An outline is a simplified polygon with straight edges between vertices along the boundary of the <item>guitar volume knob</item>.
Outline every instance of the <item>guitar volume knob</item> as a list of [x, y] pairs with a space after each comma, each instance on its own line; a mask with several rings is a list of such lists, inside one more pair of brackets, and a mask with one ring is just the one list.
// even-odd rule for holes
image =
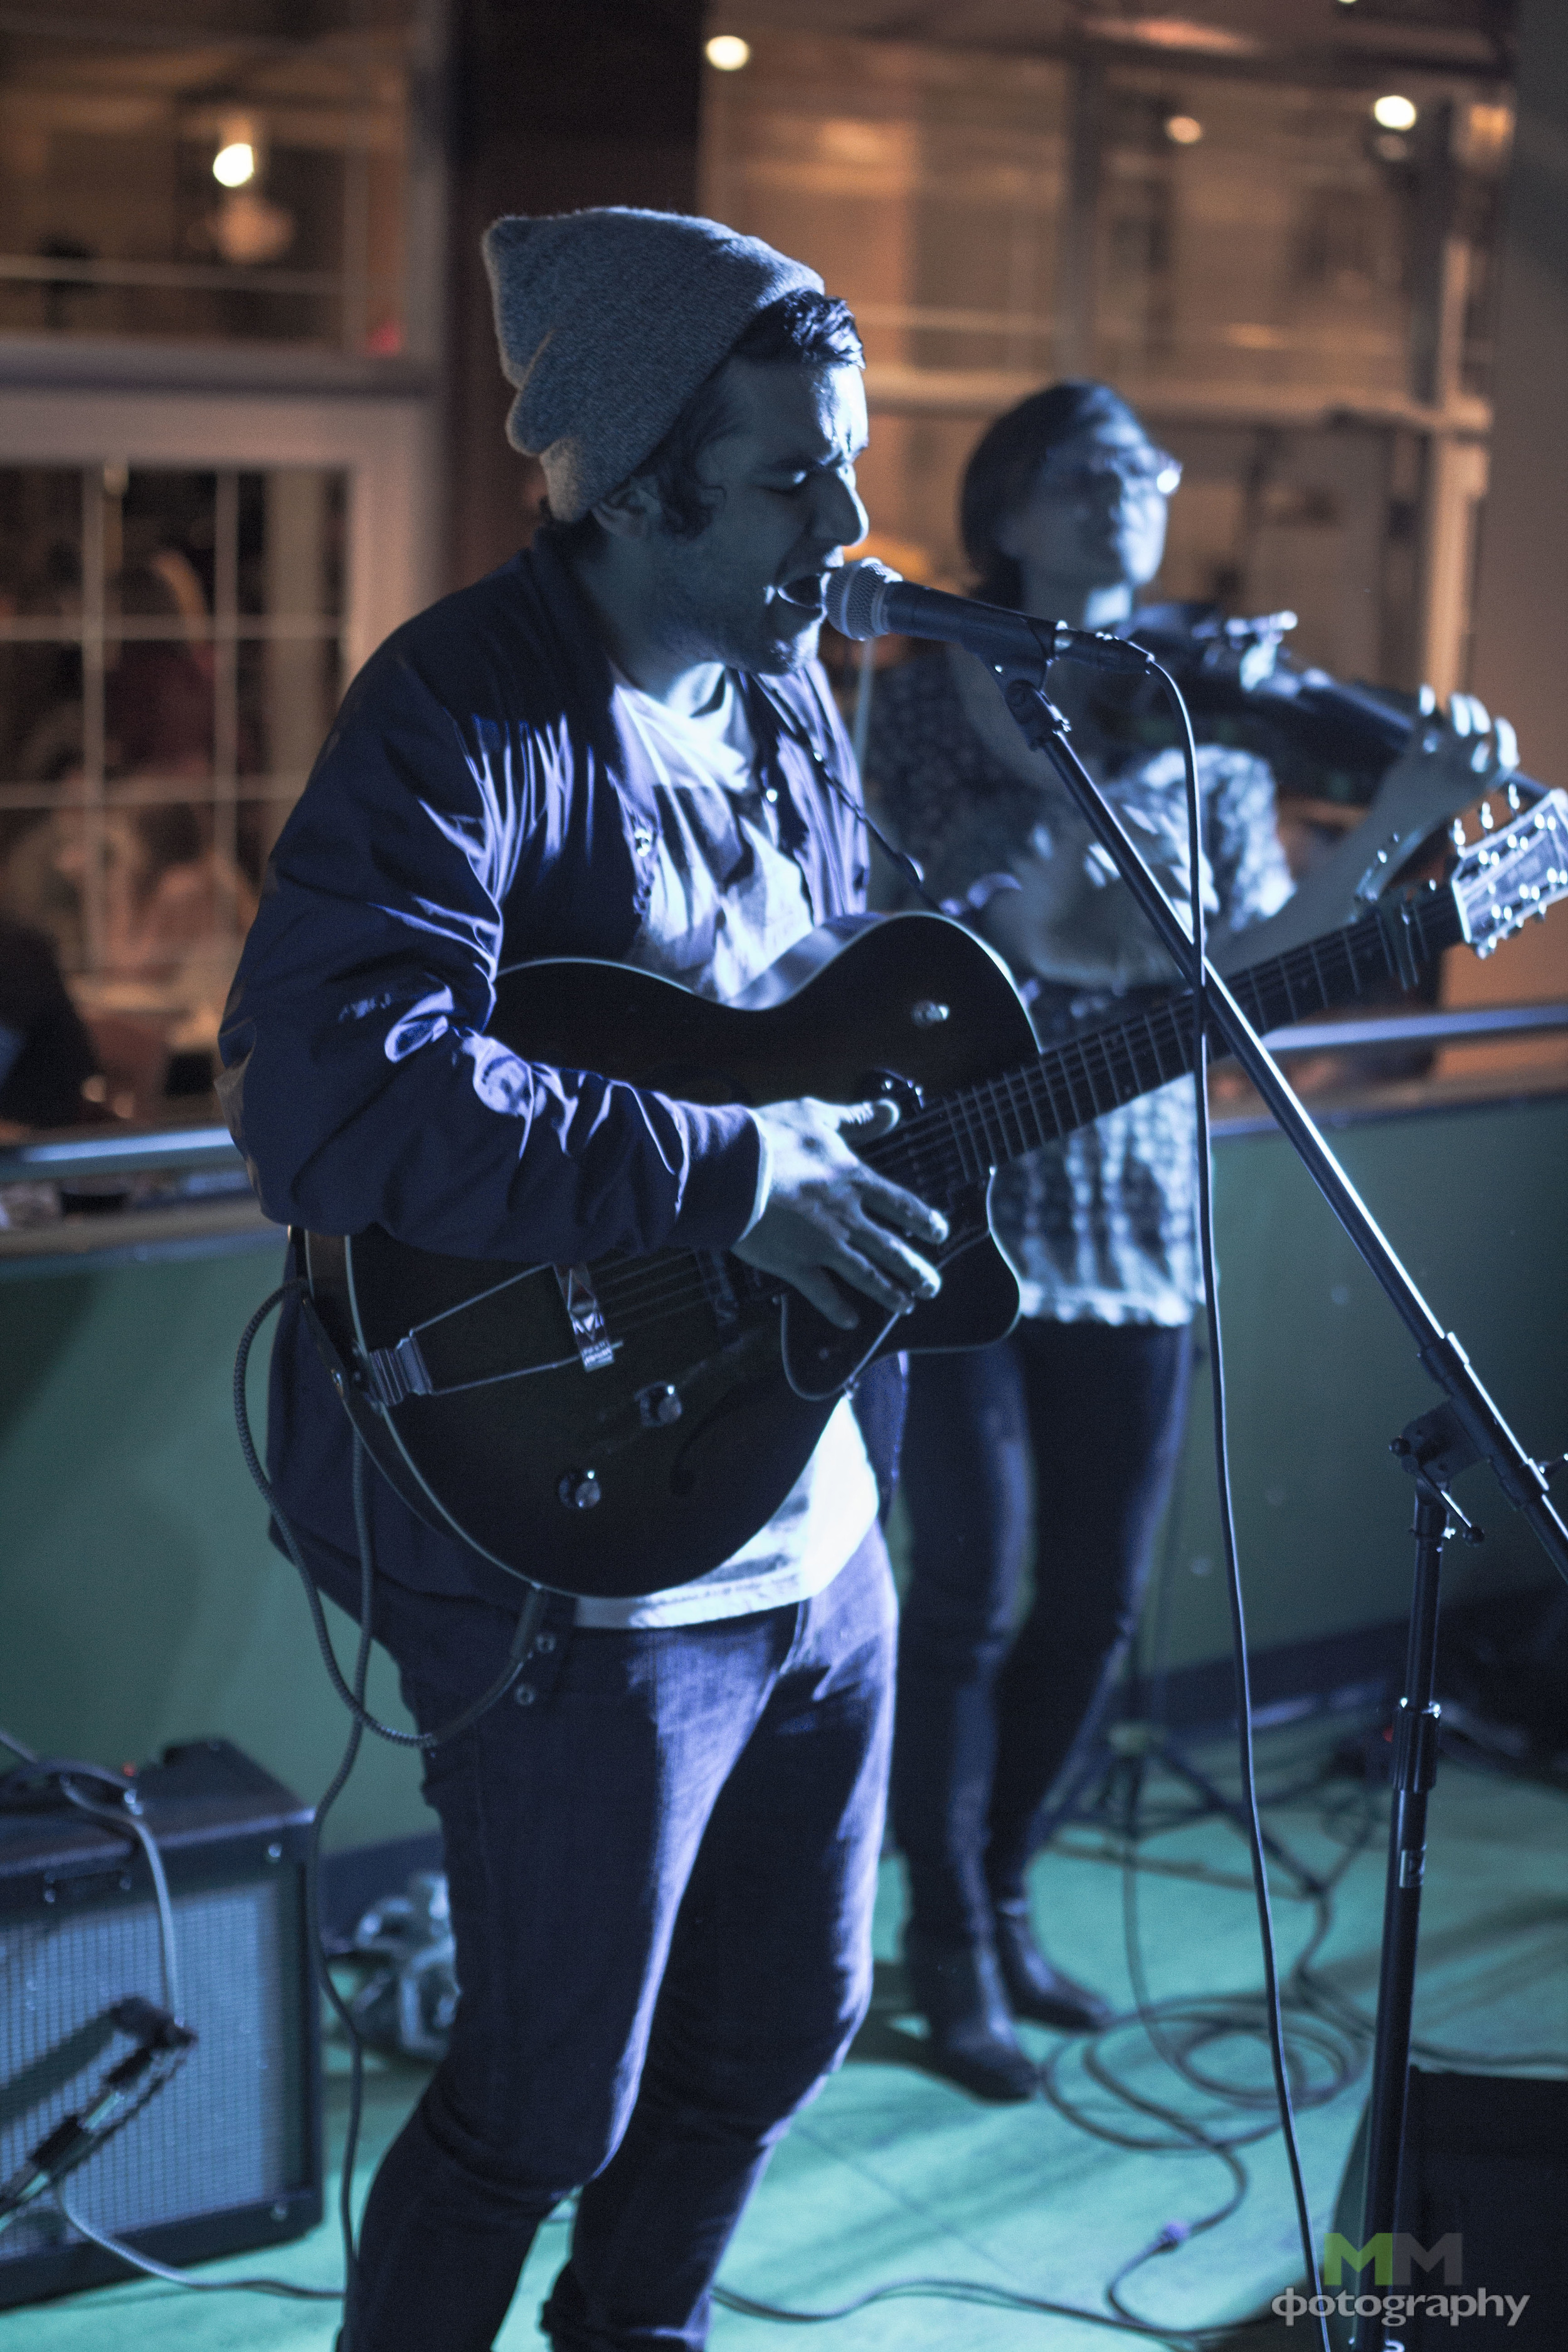
[[557, 1491], [560, 1501], [567, 1508], [584, 1510], [596, 1507], [603, 1498], [603, 1491], [596, 1472], [592, 1469], [574, 1469], [568, 1470], [559, 1480]]
[[639, 1391], [637, 1395], [639, 1417], [644, 1426], [650, 1428], [672, 1425], [683, 1416], [683, 1402], [676, 1388], [668, 1382], [655, 1382]]

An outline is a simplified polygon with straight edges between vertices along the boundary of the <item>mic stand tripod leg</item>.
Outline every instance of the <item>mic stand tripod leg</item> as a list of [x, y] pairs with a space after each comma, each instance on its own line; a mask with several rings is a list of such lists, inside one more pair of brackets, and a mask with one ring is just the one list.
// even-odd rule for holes
[[[1425, 1476], [1417, 1473], [1414, 1520], [1415, 1571], [1404, 1695], [1397, 1717], [1392, 1781], [1393, 1796], [1360, 2245], [1396, 2227], [1401, 2151], [1404, 2138], [1421, 1895], [1425, 1867], [1427, 1800], [1436, 1777], [1439, 1708], [1434, 1699], [1441, 1552], [1448, 1527], [1448, 1498]], [[1381, 2316], [1358, 2316], [1352, 2338], [1352, 2352], [1384, 2352], [1385, 2338]]]
[[[1204, 1812], [1226, 1820], [1245, 1840], [1249, 1832], [1248, 1818], [1241, 1802], [1228, 1796], [1212, 1778], [1189, 1760], [1162, 1727], [1149, 1723], [1125, 1722], [1110, 1727], [1106, 1742], [1119, 1759], [1136, 1754], [1142, 1769], [1150, 1759], [1187, 1786], [1201, 1800]], [[1321, 1893], [1323, 1885], [1271, 1831], [1260, 1825], [1260, 1842], [1266, 1854], [1309, 1896]]]

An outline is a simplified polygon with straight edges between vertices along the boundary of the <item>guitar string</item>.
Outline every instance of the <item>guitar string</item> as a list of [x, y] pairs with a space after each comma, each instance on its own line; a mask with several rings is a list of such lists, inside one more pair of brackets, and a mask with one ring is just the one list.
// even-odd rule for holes
[[[1137, 1014], [1110, 1021], [1045, 1050], [1036, 1061], [910, 1114], [896, 1133], [862, 1154], [871, 1164], [928, 1153], [934, 1129], [943, 1137], [942, 1166], [928, 1172], [938, 1185], [977, 1181], [995, 1159], [978, 1098], [989, 1094], [1008, 1158], [1016, 1150], [1007, 1131], [1006, 1113], [1011, 1111], [1023, 1149], [1031, 1149], [1022, 1120], [1023, 1111], [1039, 1128], [1039, 1095], [1044, 1089], [1053, 1121], [1039, 1139], [1053, 1140], [1130, 1099], [1112, 1056], [1121, 1052], [1134, 1095], [1150, 1087], [1128, 1034], [1136, 1024], [1146, 1030], [1158, 1083], [1169, 1082], [1163, 1066], [1167, 1050], [1177, 1064], [1170, 1079], [1189, 1074], [1190, 996], [1184, 992]], [[1306, 942], [1254, 970], [1235, 974], [1230, 986], [1256, 1019], [1272, 1026], [1276, 1012], [1268, 998], [1283, 992], [1287, 1014], [1298, 1019], [1297, 983], [1304, 985], [1321, 1011], [1340, 1001], [1344, 980], [1359, 996], [1372, 968], [1397, 979], [1398, 967], [1379, 913], [1373, 911], [1328, 939]], [[1423, 961], [1453, 941], [1442, 936], [1458, 906], [1451, 881], [1425, 898], [1407, 899]], [[1100, 1102], [1089, 1055], [1100, 1053], [1112, 1100]], [[1056, 1102], [1055, 1077], [1064, 1087], [1071, 1116], [1064, 1121]], [[1090, 1108], [1085, 1111], [1075, 1090], [1075, 1081], [1088, 1092]]]
[[[672, 1266], [659, 1293], [610, 1295], [609, 1303], [614, 1311], [614, 1337], [641, 1329], [666, 1313], [710, 1302], [711, 1291], [700, 1276], [695, 1283], [687, 1278], [681, 1270]], [[946, 1265], [982, 1238], [984, 1228], [973, 1221], [955, 1225], [945, 1243], [931, 1249], [929, 1254], [940, 1268]]]
[[[1184, 995], [1046, 1050], [1036, 1062], [976, 1085], [922, 1109], [862, 1155], [881, 1172], [901, 1164], [917, 1176], [917, 1189], [948, 1194], [958, 1185], [981, 1181], [998, 1157], [1008, 1158], [1075, 1129], [1148, 1089], [1151, 1082], [1129, 1032], [1142, 1026], [1154, 1069], [1154, 1083], [1166, 1083], [1166, 1054], [1178, 1065], [1170, 1076], [1180, 1076], [1188, 1059], [1180, 1013]], [[630, 1275], [629, 1266], [647, 1263], [631, 1260], [626, 1276], [598, 1274], [595, 1286], [602, 1310], [613, 1302], [623, 1328], [629, 1315], [644, 1328], [651, 1312], [670, 1313], [708, 1297], [710, 1286], [698, 1270], [684, 1265]], [[1250, 997], [1259, 1018], [1268, 1017], [1262, 1001], [1266, 981], [1284, 988], [1289, 1011], [1297, 1010], [1286, 967], [1315, 983], [1314, 993], [1330, 1002], [1337, 991], [1324, 985], [1321, 945], [1312, 942], [1275, 961], [1258, 975], [1237, 974], [1237, 992]], [[1355, 948], [1383, 944], [1375, 915], [1341, 933], [1333, 943], [1336, 961], [1358, 988], [1363, 976]], [[1066, 1093], [1069, 1115], [1065, 1120], [1057, 1103], [1056, 1080]], [[1042, 1115], [1042, 1092], [1051, 1116], [1048, 1129]], [[932, 1150], [932, 1129], [942, 1138]]]
[[[917, 1189], [942, 1193], [981, 1180], [999, 1157], [1011, 1158], [1085, 1124], [1150, 1088], [1150, 1076], [1129, 1030], [1143, 1029], [1156, 1084], [1183, 1075], [1188, 1056], [1178, 1005], [1166, 1002], [1047, 1050], [1036, 1062], [972, 1087], [915, 1114], [861, 1155], [882, 1173], [902, 1164], [918, 1176]], [[596, 1284], [602, 1307], [615, 1302], [622, 1314], [697, 1301], [707, 1292], [701, 1276], [663, 1267], [641, 1276], [601, 1276]], [[1298, 978], [1312, 977], [1320, 996], [1328, 997], [1318, 942], [1277, 961], [1300, 967]], [[1360, 982], [1359, 960], [1343, 939], [1335, 942], [1349, 977]], [[1262, 987], [1243, 973], [1237, 982], [1263, 1018]], [[1058, 1079], [1069, 1107], [1065, 1119], [1055, 1097]], [[1295, 992], [1280, 977], [1290, 1010], [1295, 1011]], [[1360, 934], [1374, 927], [1374, 919], [1352, 928]], [[1051, 1113], [1048, 1128], [1042, 1114], [1042, 1092]], [[1177, 1066], [1168, 1074], [1167, 1055]], [[942, 1139], [932, 1148], [933, 1129]]]
[[[711, 1289], [700, 1276], [694, 1280], [682, 1269], [672, 1267], [668, 1271], [662, 1293], [638, 1298], [631, 1305], [612, 1300], [617, 1306], [614, 1331], [605, 1331], [612, 1343], [626, 1339], [684, 1307], [702, 1305], [711, 1301]], [[963, 1228], [935, 1255], [939, 1264], [946, 1264], [979, 1238], [978, 1228]], [[498, 1380], [517, 1376], [514, 1370], [488, 1375], [472, 1382], [444, 1384], [435, 1392], [445, 1395], [458, 1392], [459, 1388], [488, 1385]], [[522, 1370], [568, 1369], [580, 1360], [580, 1355], [552, 1365], [521, 1367]], [[605, 1295], [601, 1295], [601, 1307], [605, 1304]]]
[[[1163, 1048], [1173, 1051], [1178, 1077], [1190, 1068], [1181, 1015], [1191, 1001], [1187, 992], [1042, 1051], [1037, 1059], [925, 1107], [861, 1155], [880, 1170], [903, 1169], [916, 1192], [945, 1197], [986, 1179], [994, 1164], [1058, 1138], [1166, 1081]], [[1335, 1003], [1343, 977], [1360, 995], [1363, 980], [1359, 950], [1364, 946], [1396, 977], [1396, 957], [1376, 911], [1326, 940], [1307, 942], [1263, 967], [1237, 974], [1232, 985], [1257, 1021], [1270, 1022], [1268, 997], [1282, 991], [1290, 1018], [1300, 1017], [1291, 977], [1309, 982], [1320, 1007]], [[624, 1338], [691, 1305], [712, 1301], [713, 1281], [693, 1264], [698, 1253], [681, 1253], [676, 1264], [655, 1272], [640, 1260], [625, 1260], [626, 1274], [599, 1270], [595, 1277], [601, 1313], [607, 1297], [616, 1305], [619, 1333]], [[1446, 943], [1436, 935], [1458, 908], [1451, 882], [1442, 892], [1405, 901], [1424, 961]], [[530, 1265], [411, 1327], [421, 1333], [545, 1270]], [[444, 1384], [436, 1393], [449, 1395], [571, 1366], [583, 1358], [579, 1355], [540, 1365], [514, 1366], [468, 1381]], [[1155, 1070], [1151, 1083], [1134, 1039], [1141, 1026]], [[966, 1235], [934, 1255], [943, 1265], [975, 1236]], [[1066, 1093], [1070, 1116], [1065, 1121], [1056, 1097], [1058, 1078]], [[1090, 1109], [1084, 1112], [1074, 1077], [1089, 1095]], [[1332, 958], [1334, 974], [1324, 977], [1325, 952]], [[1108, 1105], [1099, 1097], [1102, 1082], [1110, 1092]], [[993, 1149], [993, 1122], [1002, 1148]]]
[[[1034, 1061], [923, 1107], [861, 1155], [881, 1173], [901, 1163], [917, 1178], [916, 1188], [949, 1197], [954, 1190], [984, 1181], [998, 1158], [1009, 1159], [1073, 1131], [1152, 1088], [1131, 1033], [1142, 1026], [1155, 1069], [1154, 1084], [1166, 1083], [1165, 1052], [1176, 1060], [1175, 1078], [1191, 1068], [1181, 1017], [1191, 998], [1184, 992], [1047, 1049]], [[1382, 922], [1375, 912], [1324, 941], [1310, 941], [1231, 982], [1239, 998], [1250, 1000], [1254, 1018], [1268, 1019], [1265, 995], [1282, 990], [1291, 1018], [1299, 1017], [1292, 978], [1308, 983], [1321, 1007], [1334, 1003], [1342, 976], [1360, 993], [1363, 978], [1358, 949], [1373, 948], [1387, 971], [1396, 971]], [[711, 1297], [711, 1282], [689, 1263], [631, 1276], [632, 1259], [626, 1276], [595, 1272], [595, 1289], [602, 1312], [613, 1299], [623, 1336]], [[542, 1271], [531, 1265], [412, 1328], [421, 1332]], [[1455, 905], [1452, 887], [1412, 906], [1425, 957], [1438, 944], [1426, 937], [1445, 901]], [[540, 1370], [571, 1368], [573, 1358], [551, 1365], [522, 1367], [440, 1389], [444, 1395]], [[1059, 1079], [1071, 1114], [1065, 1121], [1056, 1100]], [[1326, 950], [1339, 970], [1327, 980], [1322, 966]], [[1075, 1087], [1087, 1091], [1090, 1108], [1084, 1110]], [[1100, 1100], [1100, 1085], [1109, 1087], [1110, 1102]], [[1098, 1081], [1091, 1057], [1101, 1061]]]
[[533, 1363], [519, 1366], [462, 1381], [437, 1384], [429, 1391], [416, 1392], [437, 1398], [444, 1398], [521, 1377], [573, 1369], [581, 1363], [581, 1355], [574, 1353], [572, 1357], [543, 1363]]
[[416, 1336], [429, 1330], [452, 1317], [491, 1298], [548, 1269], [544, 1264], [533, 1263], [521, 1267], [482, 1290], [459, 1300], [411, 1326], [408, 1336]]
[[[1112, 1021], [1044, 1053], [1034, 1062], [919, 1111], [862, 1156], [881, 1171], [900, 1163], [918, 1170], [921, 1188], [942, 1191], [980, 1181], [997, 1159], [1032, 1149], [1030, 1126], [1041, 1143], [1068, 1133], [1145, 1091], [1152, 1086], [1132, 1033], [1143, 1029], [1157, 1085], [1190, 1072], [1190, 1044], [1181, 1014], [1191, 1008], [1186, 992], [1121, 1021]], [[1268, 999], [1283, 992], [1289, 1014], [1299, 1018], [1297, 983], [1306, 983], [1321, 1007], [1334, 1003], [1345, 980], [1361, 994], [1369, 963], [1396, 976], [1396, 967], [1379, 917], [1374, 912], [1326, 941], [1310, 941], [1258, 970], [1237, 974], [1232, 987], [1256, 1017], [1271, 1026], [1273, 1009]], [[1442, 915], [1455, 904], [1450, 888], [1413, 904], [1424, 958], [1437, 950]], [[1056, 1099], [1056, 1081], [1060, 1080], [1070, 1113], [1065, 1119]], [[946, 1131], [933, 1155], [931, 1140], [932, 1128]], [[993, 1147], [993, 1128], [1003, 1142], [1000, 1154]], [[1042, 1095], [1051, 1118], [1048, 1129], [1042, 1115]], [[1166, 1072], [1167, 1055], [1176, 1068]]]
[[[918, 1178], [917, 1189], [950, 1191], [986, 1174], [995, 1159], [1032, 1149], [1029, 1125], [1040, 1143], [1082, 1125], [1150, 1087], [1133, 1033], [1142, 1027], [1158, 1083], [1166, 1083], [1165, 1053], [1171, 1051], [1182, 1076], [1187, 1041], [1179, 1015], [1186, 997], [1162, 1003], [1047, 1050], [1031, 1064], [973, 1087], [921, 1112], [862, 1156], [884, 1169], [904, 1163]], [[697, 1254], [681, 1253], [677, 1264], [654, 1270], [639, 1260], [625, 1261], [625, 1274], [599, 1273], [596, 1288], [601, 1312], [613, 1306], [618, 1337], [625, 1339], [684, 1308], [711, 1300], [712, 1282], [690, 1263]], [[1319, 1003], [1331, 1003], [1339, 992], [1323, 969], [1325, 943], [1313, 941], [1272, 962], [1266, 972], [1238, 974], [1237, 992], [1250, 998], [1256, 1017], [1268, 1020], [1265, 992], [1283, 990], [1290, 1014], [1299, 1012], [1289, 975], [1310, 982]], [[1386, 970], [1394, 967], [1381, 927], [1374, 916], [1342, 932], [1331, 944], [1334, 961], [1359, 992], [1363, 979], [1357, 948], [1377, 947]], [[567, 1369], [579, 1357], [548, 1366], [518, 1368], [440, 1391], [490, 1384], [534, 1370]], [[944, 1129], [941, 1175], [932, 1171], [930, 1135]], [[1065, 1121], [1056, 1100], [1056, 1078], [1066, 1090], [1069, 1115]], [[993, 1121], [1004, 1147], [1000, 1155], [991, 1150]], [[1086, 1090], [1091, 1107], [1086, 1114], [1076, 1087]], [[1048, 1129], [1042, 1116], [1042, 1092], [1052, 1120]], [[941, 1264], [957, 1253], [951, 1246], [937, 1254]], [[1111, 1094], [1109, 1105], [1100, 1100], [1102, 1083]]]
[[[1180, 1018], [1184, 995], [1042, 1053], [1036, 1063], [980, 1084], [916, 1114], [862, 1156], [882, 1170], [902, 1165], [914, 1174], [915, 1189], [945, 1192], [984, 1178], [996, 1159], [1032, 1148], [1026, 1119], [1042, 1141], [1077, 1128], [1151, 1087], [1131, 1033], [1143, 1028], [1157, 1085], [1184, 1073], [1186, 1040]], [[1268, 1023], [1273, 1011], [1265, 997], [1282, 991], [1291, 1015], [1299, 1013], [1292, 979], [1308, 982], [1320, 1004], [1332, 1003], [1345, 977], [1359, 995], [1363, 981], [1362, 948], [1392, 974], [1397, 967], [1375, 913], [1327, 941], [1310, 941], [1257, 971], [1236, 976], [1237, 993], [1251, 1000], [1255, 1016]], [[600, 1276], [599, 1288], [617, 1305], [624, 1328], [642, 1328], [659, 1315], [710, 1297], [710, 1285], [700, 1274], [671, 1266], [652, 1276]], [[1454, 903], [1451, 890], [1413, 905], [1423, 956], [1436, 952], [1442, 941], [1429, 936]], [[1065, 1121], [1055, 1097], [1058, 1077], [1066, 1092], [1069, 1113]], [[1323, 971], [1326, 951], [1337, 968], [1331, 979]], [[992, 1148], [992, 1119], [1003, 1145], [999, 1153]], [[1163, 1062], [1167, 1049], [1178, 1064], [1168, 1075]], [[1048, 1129], [1042, 1118], [1042, 1094], [1052, 1122]], [[1084, 1110], [1077, 1087], [1087, 1092], [1090, 1108]], [[1110, 1103], [1100, 1101], [1101, 1083], [1110, 1090]], [[932, 1129], [942, 1138], [933, 1155]], [[1098, 1078], [1091, 1056], [1101, 1062]]]
[[[609, 1336], [612, 1346], [633, 1336], [655, 1324], [665, 1320], [681, 1306], [700, 1306], [706, 1303], [707, 1294], [702, 1290], [688, 1291], [683, 1300], [669, 1301], [623, 1318], [618, 1317]], [[898, 1316], [867, 1299], [864, 1303], [868, 1314], [886, 1326], [897, 1320]]]
[[[711, 1300], [710, 1286], [699, 1276], [693, 1283], [681, 1269], [671, 1266], [659, 1288], [634, 1294], [611, 1290], [601, 1293], [600, 1305], [616, 1307], [616, 1330], [609, 1337], [642, 1326], [649, 1318], [649, 1311], [666, 1312], [681, 1303], [699, 1305]], [[978, 1226], [962, 1226], [930, 1254], [940, 1265], [949, 1263], [979, 1238]]]
[[[966, 1090], [976, 1097], [989, 1095], [1002, 1136], [1013, 1149], [1005, 1114], [1011, 1113], [1026, 1149], [1031, 1148], [1020, 1120], [1024, 1114], [1037, 1126], [1042, 1088], [1049, 1103], [1056, 1134], [1072, 1130], [1129, 1097], [1116, 1062], [1121, 1059], [1136, 1092], [1149, 1085], [1128, 1032], [1137, 1025], [1145, 1030], [1158, 1083], [1166, 1082], [1166, 1054], [1177, 1065], [1168, 1076], [1178, 1077], [1190, 1069], [1181, 1016], [1189, 1001], [1184, 995], [1121, 1020], [1110, 1022], [1043, 1052], [1036, 1062]], [[873, 1164], [902, 1145], [910, 1156], [923, 1150], [933, 1125], [950, 1125], [954, 1111], [966, 1118], [964, 1139], [973, 1140], [968, 1105], [950, 1099], [910, 1115], [879, 1151], [874, 1146], [864, 1154]], [[1288, 1009], [1296, 1010], [1291, 979], [1314, 981], [1321, 1003], [1330, 1004], [1339, 991], [1325, 983], [1318, 942], [1287, 954], [1268, 969], [1268, 977], [1285, 989]], [[1251, 997], [1259, 1017], [1268, 1017], [1263, 980], [1243, 972], [1232, 982], [1237, 993]], [[1341, 935], [1338, 961], [1360, 993], [1362, 960]], [[1356, 947], [1377, 944], [1368, 934], [1377, 926], [1374, 918], [1354, 928]], [[1064, 1121], [1056, 1100], [1055, 1079], [1060, 1079], [1071, 1116]], [[1100, 1102], [1098, 1087], [1109, 1077], [1113, 1091], [1110, 1103]], [[1084, 1110], [1077, 1088], [1086, 1091], [1091, 1107]], [[1090, 1057], [1102, 1057], [1098, 1082]], [[997, 1098], [1001, 1088], [1006, 1089], [1005, 1104]], [[1393, 969], [1385, 953], [1377, 961]]]

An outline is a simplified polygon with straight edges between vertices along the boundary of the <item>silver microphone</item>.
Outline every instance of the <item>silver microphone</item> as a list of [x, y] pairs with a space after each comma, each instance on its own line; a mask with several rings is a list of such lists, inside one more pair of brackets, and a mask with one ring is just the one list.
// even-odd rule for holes
[[1067, 657], [1125, 674], [1146, 675], [1154, 667], [1153, 658], [1141, 646], [1111, 635], [1040, 620], [1022, 613], [917, 585], [875, 559], [866, 558], [828, 571], [825, 599], [827, 619], [845, 636], [860, 641], [886, 634], [901, 634], [960, 644], [996, 670], [1027, 677], [1038, 686], [1052, 661]]

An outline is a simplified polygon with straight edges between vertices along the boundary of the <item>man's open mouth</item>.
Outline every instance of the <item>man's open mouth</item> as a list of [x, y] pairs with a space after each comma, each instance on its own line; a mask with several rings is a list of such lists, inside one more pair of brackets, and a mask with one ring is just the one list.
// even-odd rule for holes
[[820, 571], [800, 575], [781, 584], [777, 593], [780, 599], [804, 614], [815, 618], [824, 617], [826, 610], [826, 588], [825, 576]]

